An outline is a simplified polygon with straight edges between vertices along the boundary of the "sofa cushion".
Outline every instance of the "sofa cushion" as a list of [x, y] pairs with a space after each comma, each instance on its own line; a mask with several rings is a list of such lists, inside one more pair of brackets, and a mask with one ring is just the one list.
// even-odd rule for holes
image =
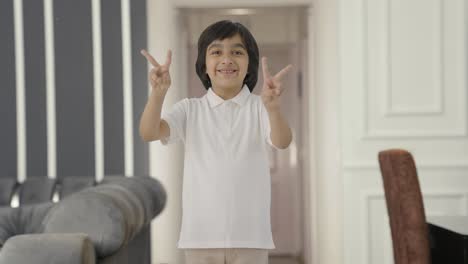
[[17, 215], [15, 212], [13, 208], [7, 207], [0, 207], [0, 247], [4, 246], [3, 245], [10, 237], [15, 235], [17, 231], [16, 230]]
[[17, 184], [16, 178], [0, 178], [0, 206], [10, 206], [11, 197], [12, 197], [14, 191]]
[[34, 204], [40, 203], [47, 202], [52, 200], [53, 194], [55, 189], [56, 181], [55, 179], [48, 178], [44, 176], [38, 176], [34, 177], [29, 177], [20, 185], [19, 192], [19, 200], [21, 205]]
[[9, 238], [16, 235], [27, 234], [33, 234], [42, 232], [43, 230], [42, 222], [44, 217], [53, 206], [53, 202], [44, 203], [33, 205], [29, 205], [21, 207], [16, 208], [4, 207], [0, 207], [0, 246], [4, 244]]

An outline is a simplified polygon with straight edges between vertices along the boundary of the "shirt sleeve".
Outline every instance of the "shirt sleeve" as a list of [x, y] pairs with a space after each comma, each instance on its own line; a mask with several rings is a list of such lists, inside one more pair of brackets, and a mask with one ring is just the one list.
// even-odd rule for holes
[[260, 106], [260, 120], [262, 129], [263, 137], [268, 144], [275, 149], [278, 149], [279, 151], [279, 148], [275, 146], [272, 142], [271, 137], [271, 128], [268, 113], [263, 103], [260, 98], [259, 102]]
[[167, 137], [160, 140], [163, 145], [169, 145], [177, 142], [181, 140], [185, 143], [186, 128], [189, 100], [186, 98], [176, 103], [167, 111], [163, 111], [162, 117], [167, 123], [169, 127], [170, 131], [170, 135]]

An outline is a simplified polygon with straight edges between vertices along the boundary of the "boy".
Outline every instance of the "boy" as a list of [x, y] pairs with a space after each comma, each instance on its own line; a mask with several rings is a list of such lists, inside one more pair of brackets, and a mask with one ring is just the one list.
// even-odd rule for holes
[[270, 180], [268, 155], [269, 145], [282, 149], [287, 148], [292, 139], [291, 131], [280, 110], [281, 78], [293, 66], [289, 65], [274, 76], [269, 74], [266, 58], [262, 58], [264, 82], [260, 97], [251, 93], [257, 81], [259, 58], [258, 46], [250, 32], [242, 24], [224, 20], [211, 25], [202, 32], [198, 42], [198, 56], [196, 64], [196, 71], [207, 91], [206, 95], [200, 98], [183, 99], [177, 103], [161, 118], [161, 110], [165, 95], [171, 83], [169, 69], [171, 62], [171, 51], [168, 52], [165, 64], [161, 65], [143, 49], [142, 53], [154, 67], [149, 74], [152, 91], [141, 118], [140, 125], [140, 134], [144, 141], [160, 140], [165, 145], [181, 140], [185, 143], [185, 152], [183, 186], [183, 206], [182, 222], [178, 247], [185, 249], [186, 264], [268, 264], [268, 249], [275, 249], [271, 233], [270, 212]]

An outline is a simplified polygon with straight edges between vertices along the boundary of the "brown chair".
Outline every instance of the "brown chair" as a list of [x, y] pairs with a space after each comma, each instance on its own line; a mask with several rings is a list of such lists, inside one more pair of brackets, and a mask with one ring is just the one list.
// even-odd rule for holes
[[386, 201], [390, 224], [395, 264], [430, 264], [430, 251], [428, 227], [426, 221], [424, 206], [419, 183], [415, 163], [412, 156], [408, 151], [400, 149], [392, 149], [379, 152], [378, 158], [382, 175]]

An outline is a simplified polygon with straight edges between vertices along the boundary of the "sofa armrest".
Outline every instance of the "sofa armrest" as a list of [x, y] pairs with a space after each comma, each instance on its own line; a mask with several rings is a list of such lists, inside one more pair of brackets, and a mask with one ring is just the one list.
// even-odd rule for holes
[[48, 213], [43, 221], [44, 228], [43, 233], [83, 233], [88, 235], [93, 244], [98, 258], [110, 256], [129, 243], [155, 216], [161, 212], [165, 204], [166, 196], [164, 189], [157, 179], [139, 176], [130, 178], [124, 177], [86, 189], [66, 197], [54, 206]]
[[95, 264], [96, 260], [95, 251], [93, 246], [87, 235], [78, 233], [74, 234], [56, 234], [50, 233], [48, 234], [32, 234], [15, 236], [8, 239], [0, 250], [0, 264], [21, 264], [25, 263], [46, 264]]

